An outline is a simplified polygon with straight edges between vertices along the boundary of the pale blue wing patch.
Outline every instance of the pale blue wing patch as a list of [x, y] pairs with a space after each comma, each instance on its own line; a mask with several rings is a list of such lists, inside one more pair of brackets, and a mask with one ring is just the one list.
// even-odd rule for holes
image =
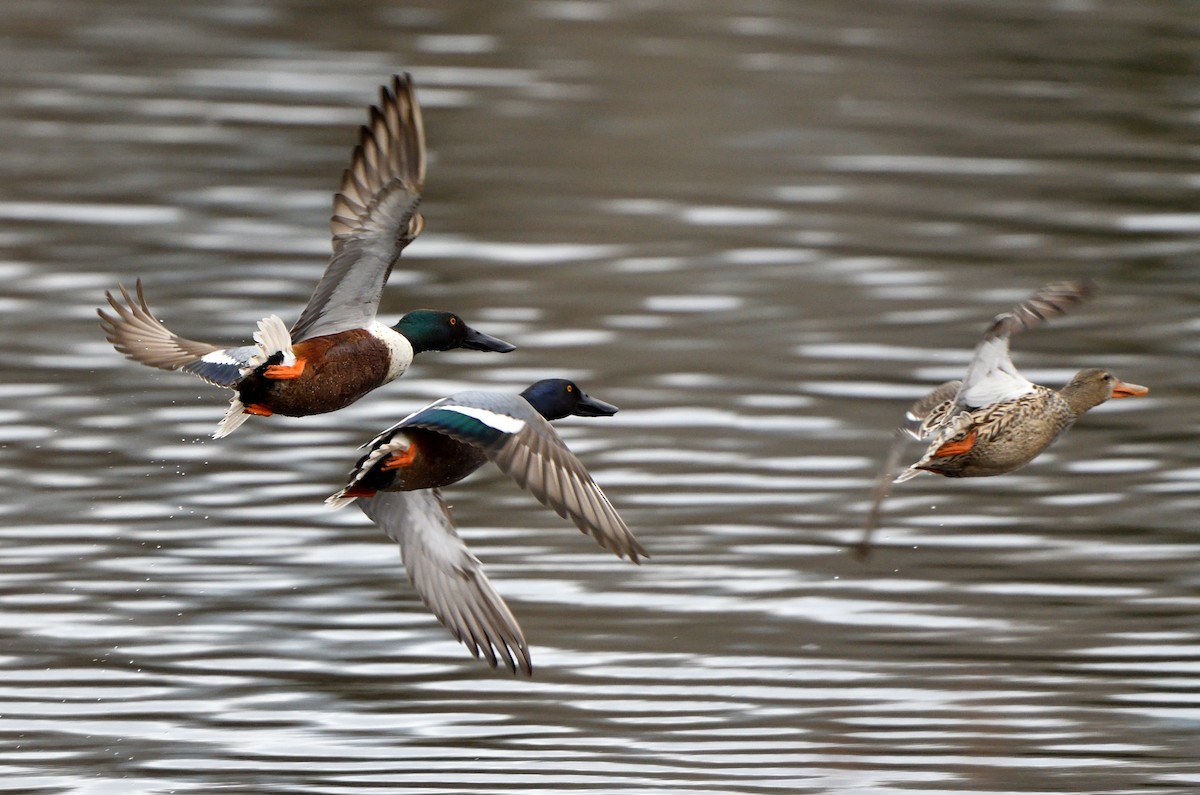
[[[259, 321], [254, 337], [256, 344], [242, 366], [239, 380], [252, 372], [266, 362], [273, 356], [281, 353], [283, 357], [281, 364], [290, 366], [295, 364], [296, 358], [292, 348], [291, 337], [287, 327], [278, 316], [272, 315]], [[238, 428], [249, 415], [245, 413], [239, 394], [235, 389], [226, 414], [212, 434], [212, 438], [223, 438]]]
[[199, 359], [180, 368], [184, 372], [195, 375], [212, 384], [224, 387], [231, 388], [244, 377], [245, 369], [251, 358], [257, 350], [257, 346], [242, 346], [235, 348], [218, 350], [205, 355]]

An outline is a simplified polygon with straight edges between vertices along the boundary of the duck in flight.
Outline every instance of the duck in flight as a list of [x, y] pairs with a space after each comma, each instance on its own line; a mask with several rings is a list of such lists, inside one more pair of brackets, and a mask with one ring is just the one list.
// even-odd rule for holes
[[222, 347], [177, 336], [154, 316], [146, 302], [139, 278], [133, 295], [120, 285], [120, 297], [105, 293], [112, 312], [98, 310], [103, 332], [119, 353], [148, 366], [191, 373], [210, 383], [235, 391], [228, 411], [213, 435], [220, 438], [234, 431], [249, 415], [303, 416], [340, 410], [404, 373], [417, 353], [463, 348], [499, 352], [513, 351], [515, 346], [470, 327], [455, 313], [422, 309], [408, 312], [392, 327], [376, 318], [383, 288], [402, 251], [425, 227], [418, 206], [427, 168], [424, 126], [410, 76], [404, 74], [382, 89], [380, 102], [372, 108], [332, 206], [332, 257], [305, 308], [290, 329], [274, 314], [260, 321], [251, 345]]
[[548, 379], [536, 382], [518, 395], [479, 391], [460, 392], [426, 406], [375, 437], [351, 473], [347, 485], [325, 502], [336, 509], [355, 501], [365, 514], [400, 546], [401, 558], [409, 579], [428, 608], [475, 657], [483, 657], [494, 669], [502, 661], [513, 671], [531, 675], [532, 666], [527, 642], [515, 618], [457, 532], [440, 488], [455, 483], [491, 461], [538, 500], [594, 538], [604, 548], [635, 563], [648, 555], [583, 465], [550, 425], [550, 421], [568, 416], [598, 417], [616, 414], [617, 407], [587, 395], [572, 380]]
[[[1060, 391], [1033, 383], [1020, 374], [1010, 359], [1009, 342], [1012, 335], [1035, 328], [1051, 318], [1062, 314], [1094, 295], [1094, 284], [1085, 280], [1047, 284], [1012, 309], [995, 317], [987, 328], [962, 379], [944, 383], [914, 403], [906, 415], [906, 423], [899, 428], [876, 490], [865, 533], [857, 551], [861, 557], [869, 553], [871, 536], [879, 521], [882, 503], [893, 482], [902, 482], [927, 472], [955, 478], [994, 476], [1011, 472], [1031, 462], [1073, 425], [1085, 412], [1111, 399], [1145, 396], [1149, 388], [1122, 381], [1105, 369], [1091, 368], [1080, 370]], [[921, 458], [895, 476], [906, 435], [929, 443]]]

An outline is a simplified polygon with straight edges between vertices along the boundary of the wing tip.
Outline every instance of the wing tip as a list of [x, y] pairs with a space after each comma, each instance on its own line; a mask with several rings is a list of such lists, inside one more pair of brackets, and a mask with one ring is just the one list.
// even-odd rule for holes
[[528, 644], [518, 624], [501, 600], [499, 605], [491, 605], [497, 612], [487, 621], [481, 621], [476, 625], [461, 615], [456, 622], [448, 619], [435, 610], [434, 615], [471, 654], [475, 659], [483, 661], [493, 670], [500, 670], [502, 662], [513, 676], [522, 675], [531, 678], [533, 668]]
[[1052, 319], [1066, 314], [1078, 305], [1092, 299], [1100, 291], [1097, 282], [1088, 276], [1073, 280], [1066, 280], [1044, 284], [1009, 310], [994, 317], [985, 332], [984, 340], [1005, 337], [1035, 328]]
[[[111, 289], [104, 293], [109, 309], [98, 308], [99, 325], [107, 340], [117, 352], [140, 364], [162, 370], [175, 371], [187, 368], [209, 354], [220, 350], [217, 346], [181, 337], [173, 332], [152, 312], [146, 301], [141, 278], [136, 280], [133, 295], [123, 283], [118, 283], [116, 295]], [[211, 383], [218, 383], [198, 373], [192, 373]]]
[[[349, 168], [344, 171], [333, 201], [331, 228], [335, 252], [344, 240], [371, 228], [371, 214], [389, 191], [404, 189], [414, 207], [424, 186], [427, 164], [427, 150], [423, 120], [410, 73], [393, 74], [391, 85], [381, 85], [378, 103], [368, 106], [366, 124], [359, 126], [357, 145], [353, 149]], [[411, 241], [420, 231], [410, 225], [407, 233]]]

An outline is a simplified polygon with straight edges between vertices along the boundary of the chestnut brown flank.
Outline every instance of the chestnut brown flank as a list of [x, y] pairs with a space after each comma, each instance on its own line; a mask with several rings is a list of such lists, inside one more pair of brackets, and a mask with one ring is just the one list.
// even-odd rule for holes
[[419, 428], [407, 428], [403, 431], [415, 448], [415, 454], [411, 463], [407, 466], [384, 471], [380, 462], [359, 481], [359, 485], [381, 490], [408, 491], [435, 488], [454, 482], [482, 466], [487, 460], [485, 454], [477, 447], [457, 441], [443, 434]]
[[334, 411], [350, 405], [383, 383], [389, 368], [389, 351], [386, 344], [361, 328], [332, 335], [317, 337], [297, 343], [293, 349], [297, 358], [306, 360], [304, 372], [296, 379], [280, 380], [263, 377], [261, 368], [243, 380], [239, 386], [239, 395], [243, 403], [266, 406], [276, 413], [288, 416], [303, 416]]

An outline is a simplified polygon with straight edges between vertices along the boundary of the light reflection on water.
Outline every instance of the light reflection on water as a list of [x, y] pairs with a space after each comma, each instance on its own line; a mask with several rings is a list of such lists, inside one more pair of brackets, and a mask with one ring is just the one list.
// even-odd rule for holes
[[[701, 5], [684, 19], [661, 7], [529, 2], [495, 13], [370, 6], [339, 22], [281, 5], [84, 8], [58, 1], [13, 19], [35, 31], [0, 54], [7, 195], [0, 202], [0, 321], [7, 325], [0, 423], [2, 790], [23, 792], [388, 791], [529, 792], [1185, 792], [1197, 787], [1197, 461], [1183, 439], [1195, 425], [1195, 154], [1181, 142], [1196, 104], [1186, 88], [1194, 25], [1177, 7], [932, 5], [898, 14], [832, 4]], [[409, 376], [337, 415], [250, 422], [229, 440], [208, 440], [226, 399], [198, 382], [125, 363], [101, 339], [93, 314], [105, 291], [142, 275], [153, 307], [184, 335], [240, 341], [263, 314], [296, 315], [326, 256], [328, 199], [376, 86], [402, 67], [416, 73], [432, 151], [425, 207], [430, 226], [393, 274], [383, 314], [443, 305], [522, 348], [502, 358], [461, 352], [420, 358]], [[612, 558], [493, 471], [448, 490], [463, 532], [532, 642], [535, 678], [523, 682], [487, 671], [439, 628], [406, 584], [396, 548], [356, 512], [326, 513], [320, 501], [342, 483], [361, 443], [420, 403], [471, 386], [511, 390], [561, 373], [623, 409], [616, 417], [559, 424], [653, 556], [640, 567]], [[1061, 384], [1079, 367], [1100, 363], [1154, 389], [1150, 398], [1098, 408], [1036, 464], [1003, 479], [964, 482], [921, 477], [894, 490], [876, 554], [864, 565], [850, 557], [887, 436], [908, 401], [960, 372], [986, 320], [1040, 283], [1087, 272], [1104, 286], [1096, 302], [1014, 344], [1017, 362], [1034, 379]]]

